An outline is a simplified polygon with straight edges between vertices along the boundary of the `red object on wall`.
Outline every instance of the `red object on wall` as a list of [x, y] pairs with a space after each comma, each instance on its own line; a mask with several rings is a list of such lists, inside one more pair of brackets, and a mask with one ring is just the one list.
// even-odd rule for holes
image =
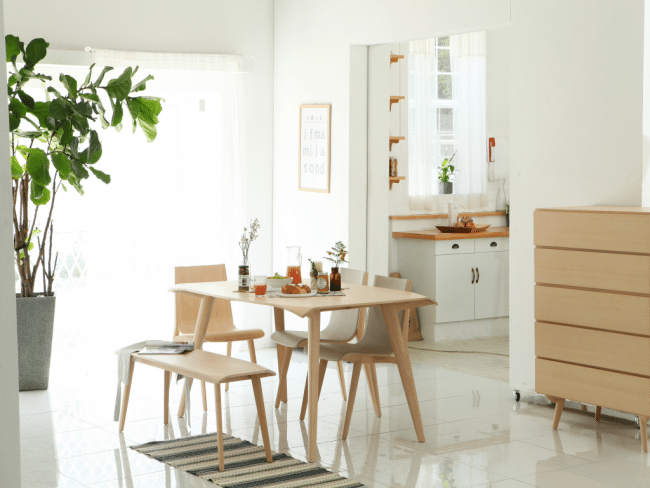
[[495, 146], [495, 138], [491, 136], [488, 140], [488, 162], [495, 162], [495, 158], [494, 156], [493, 149]]

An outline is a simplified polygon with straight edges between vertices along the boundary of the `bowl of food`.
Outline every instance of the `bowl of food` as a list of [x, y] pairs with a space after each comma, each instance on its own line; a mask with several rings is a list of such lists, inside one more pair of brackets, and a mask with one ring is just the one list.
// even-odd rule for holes
[[292, 278], [279, 275], [276, 271], [275, 275], [267, 278], [267, 286], [269, 290], [281, 290], [283, 286], [292, 283]]

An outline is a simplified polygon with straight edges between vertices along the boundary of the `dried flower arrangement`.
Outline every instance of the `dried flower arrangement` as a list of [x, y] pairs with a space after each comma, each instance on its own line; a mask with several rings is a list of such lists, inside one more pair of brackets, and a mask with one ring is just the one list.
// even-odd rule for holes
[[334, 263], [333, 267], [339, 267], [340, 263], [347, 263], [345, 259], [348, 253], [345, 245], [339, 240], [332, 249], [332, 251], [327, 251], [328, 256], [325, 256], [324, 258]]
[[250, 230], [247, 236], [248, 227], [244, 227], [244, 232], [239, 243], [241, 249], [243, 254], [243, 264], [248, 266], [248, 257], [249, 249], [251, 242], [255, 240], [258, 236], [257, 232], [260, 226], [258, 218], [250, 222]]

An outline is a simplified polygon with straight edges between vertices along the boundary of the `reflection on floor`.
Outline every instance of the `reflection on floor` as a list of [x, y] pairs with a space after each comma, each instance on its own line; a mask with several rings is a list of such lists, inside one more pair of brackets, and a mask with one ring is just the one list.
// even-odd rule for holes
[[[371, 487], [483, 487], [501, 488], [550, 487], [650, 487], [650, 458], [641, 452], [639, 430], [632, 424], [607, 419], [596, 425], [592, 414], [565, 411], [558, 432], [551, 429], [553, 410], [547, 401], [534, 396], [515, 403], [508, 383], [446, 368], [446, 364], [472, 361], [472, 355], [443, 353], [434, 362], [426, 360], [425, 353], [412, 350], [414, 374], [425, 428], [426, 443], [417, 442], [396, 367], [388, 365], [378, 366], [382, 417], [375, 417], [364, 379], [360, 384], [348, 441], [339, 441], [339, 431], [346, 405], [341, 398], [336, 369], [328, 369], [319, 406], [320, 416], [318, 426], [320, 463], [326, 468], [356, 479]], [[215, 487], [203, 480], [165, 466], [127, 448], [131, 444], [214, 431], [216, 422], [212, 403], [207, 414], [202, 413], [199, 388], [192, 391], [191, 427], [174, 415], [166, 429], [162, 419], [163, 372], [136, 365], [128, 421], [122, 435], [112, 420], [116, 379], [115, 356], [95, 346], [70, 362], [60, 358], [53, 363], [50, 391], [21, 393], [21, 447], [24, 488], [70, 488]], [[289, 371], [289, 403], [276, 410], [272, 407], [278, 385], [277, 378], [263, 379], [266, 412], [273, 448], [304, 460], [307, 441], [306, 425], [298, 420], [306, 370], [304, 362], [293, 362]], [[229, 393], [223, 395], [226, 433], [262, 444], [252, 390], [250, 383], [232, 384]], [[260, 363], [276, 369], [275, 349], [262, 349], [257, 356]], [[171, 409], [174, 414], [181, 390], [180, 385], [172, 386]], [[348, 384], [351, 370], [346, 364]], [[214, 400], [208, 388], [208, 402]]]

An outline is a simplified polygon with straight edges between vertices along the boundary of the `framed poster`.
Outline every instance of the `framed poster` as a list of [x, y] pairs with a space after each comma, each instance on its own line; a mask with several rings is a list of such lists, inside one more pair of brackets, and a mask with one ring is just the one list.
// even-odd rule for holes
[[330, 138], [331, 116], [331, 105], [301, 105], [299, 121], [300, 134], [299, 159], [299, 190], [306, 191], [330, 193]]

